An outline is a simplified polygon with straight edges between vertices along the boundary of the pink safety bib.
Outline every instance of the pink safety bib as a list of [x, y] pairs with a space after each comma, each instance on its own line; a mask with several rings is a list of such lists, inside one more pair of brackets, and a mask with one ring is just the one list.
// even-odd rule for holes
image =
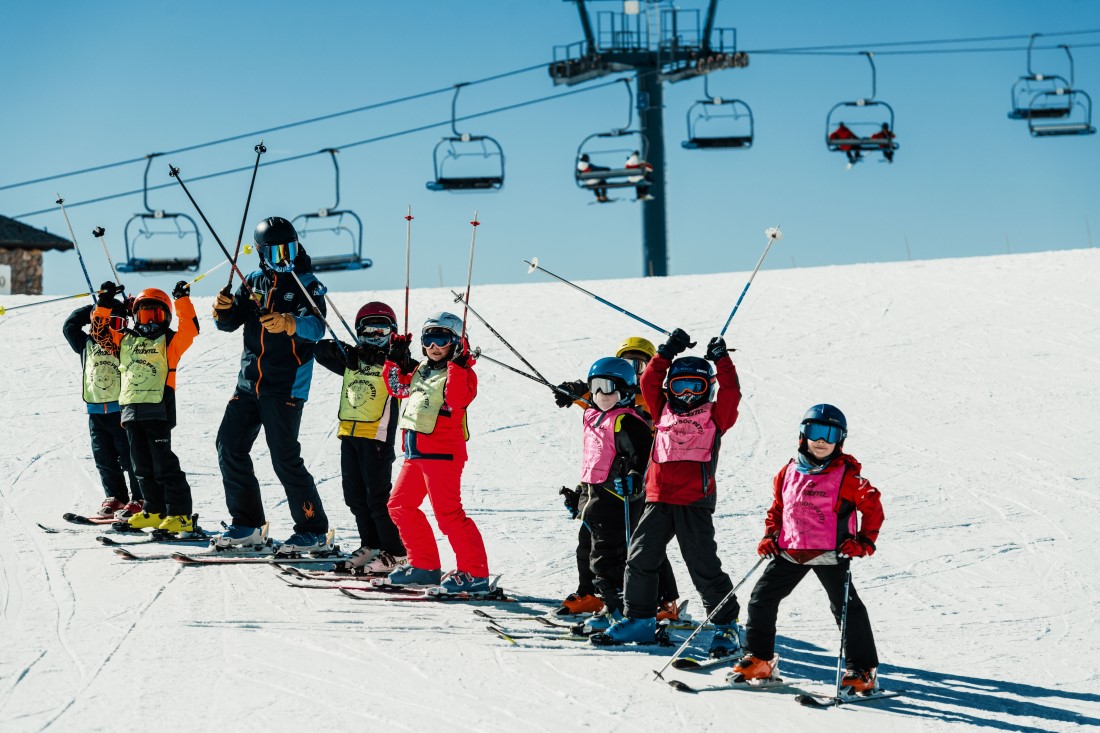
[[619, 416], [628, 413], [634, 414], [632, 409], [623, 407], [604, 412], [594, 409], [587, 409], [583, 415], [584, 437], [581, 481], [590, 484], [601, 484], [607, 480], [617, 454], [615, 442], [615, 426]]
[[[836, 550], [838, 542], [837, 533], [839, 493], [845, 471], [843, 462], [823, 473], [813, 475], [799, 473], [795, 467], [796, 463], [793, 459], [787, 466], [781, 491], [783, 506], [782, 526], [778, 540], [779, 547], [784, 550], [815, 550], [819, 551]], [[854, 511], [849, 520], [849, 532], [854, 535], [856, 531], [856, 517]]]
[[685, 414], [676, 414], [666, 404], [655, 427], [655, 439], [652, 459], [659, 464], [677, 461], [709, 462], [712, 458], [717, 428], [712, 416], [714, 403], [707, 403], [701, 407]]

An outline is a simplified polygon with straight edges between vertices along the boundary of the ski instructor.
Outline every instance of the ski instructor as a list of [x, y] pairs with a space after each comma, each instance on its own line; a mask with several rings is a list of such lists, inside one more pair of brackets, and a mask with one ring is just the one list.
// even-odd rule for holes
[[[250, 453], [262, 425], [275, 473], [282, 484], [294, 522], [294, 534], [280, 545], [280, 552], [314, 552], [332, 549], [326, 545], [328, 522], [316, 485], [302, 458], [298, 434], [312, 376], [315, 343], [324, 336], [325, 287], [312, 273], [312, 262], [300, 246], [293, 224], [280, 217], [269, 217], [258, 224], [254, 236], [261, 265], [231, 297], [228, 286], [217, 296], [213, 313], [217, 330], [231, 332], [243, 327], [243, 351], [236, 389], [226, 408], [217, 437], [216, 445], [231, 524], [215, 541], [220, 548], [247, 548], [260, 544], [265, 517], [259, 483], [255, 475]], [[318, 317], [311, 306], [310, 297], [322, 315]]]

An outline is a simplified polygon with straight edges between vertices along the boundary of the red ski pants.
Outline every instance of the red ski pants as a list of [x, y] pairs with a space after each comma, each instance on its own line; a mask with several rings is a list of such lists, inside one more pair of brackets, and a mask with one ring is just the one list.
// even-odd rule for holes
[[457, 569], [478, 577], [485, 577], [489, 575], [486, 553], [482, 537], [475, 523], [465, 514], [461, 502], [461, 476], [465, 461], [418, 459], [406, 459], [393, 487], [388, 504], [389, 513], [400, 534], [402, 542], [408, 553], [408, 561], [413, 567], [429, 570], [441, 569], [441, 562], [433, 530], [420, 507], [426, 494], [430, 500], [439, 528], [448, 539], [455, 554]]

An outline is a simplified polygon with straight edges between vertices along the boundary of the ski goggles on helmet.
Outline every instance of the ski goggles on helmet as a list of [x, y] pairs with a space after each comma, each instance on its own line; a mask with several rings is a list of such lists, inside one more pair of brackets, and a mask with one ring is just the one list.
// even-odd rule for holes
[[421, 342], [424, 347], [436, 346], [441, 348], [449, 345], [455, 342], [456, 338], [450, 331], [438, 330], [436, 331], [429, 331], [422, 334]]
[[265, 258], [271, 263], [275, 265], [286, 263], [292, 264], [296, 258], [298, 253], [298, 243], [294, 241], [283, 244], [273, 245], [264, 245], [264, 252]]
[[681, 376], [670, 379], [668, 385], [669, 392], [676, 397], [681, 397], [687, 395], [704, 395], [708, 393], [710, 388], [709, 381], [701, 377], [695, 376]]
[[115, 331], [122, 331], [126, 327], [127, 319], [121, 316], [111, 316], [109, 320], [109, 329]]
[[387, 319], [376, 316], [367, 316], [360, 320], [356, 325], [357, 335], [362, 339], [364, 338], [374, 340], [383, 338], [388, 339], [395, 329], [393, 324]]
[[648, 363], [648, 359], [633, 358], [623, 356], [622, 358], [631, 364], [634, 369], [635, 373], [639, 376], [643, 373]]
[[134, 314], [136, 323], [141, 325], [161, 323], [167, 321], [167, 313], [163, 307], [155, 306], [141, 306]]
[[588, 381], [589, 391], [594, 395], [602, 393], [610, 395], [620, 391], [620, 386], [615, 380], [604, 377], [594, 377]]
[[844, 431], [840, 427], [821, 423], [810, 422], [804, 423], [801, 427], [801, 434], [809, 441], [814, 441], [823, 440], [828, 443], [833, 444], [839, 443], [844, 437]]

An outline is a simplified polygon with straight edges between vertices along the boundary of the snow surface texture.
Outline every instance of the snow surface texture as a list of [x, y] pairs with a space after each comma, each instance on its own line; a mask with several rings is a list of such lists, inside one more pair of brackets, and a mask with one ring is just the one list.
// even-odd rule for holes
[[[1100, 576], [1093, 561], [1100, 536], [1100, 464], [1093, 458], [1100, 435], [1100, 254], [1096, 249], [995, 257], [760, 272], [728, 334], [744, 392], [740, 419], [724, 440], [719, 470], [718, 543], [725, 566], [736, 581], [753, 565], [774, 473], [792, 456], [799, 419], [809, 405], [827, 401], [843, 408], [852, 426], [847, 446], [882, 493], [887, 518], [875, 557], [854, 562], [854, 580], [870, 611], [880, 650], [883, 687], [909, 690], [908, 697], [828, 712], [801, 708], [787, 694], [720, 690], [725, 671], [668, 674], [710, 691], [690, 696], [652, 679], [670, 649], [597, 650], [583, 643], [532, 638], [513, 646], [490, 635], [471, 606], [356, 601], [329, 590], [294, 590], [264, 566], [186, 568], [170, 561], [127, 563], [93, 542], [96, 531], [62, 523], [63, 511], [94, 512], [101, 498], [79, 395], [79, 362], [59, 332], [74, 301], [9, 313], [0, 326], [0, 731], [109, 731], [154, 725], [160, 730], [563, 731], [706, 730], [951, 730], [1060, 731], [1100, 725]], [[575, 524], [562, 509], [557, 488], [577, 483], [581, 412], [556, 408], [549, 390], [482, 360], [480, 394], [472, 407], [463, 499], [486, 539], [491, 566], [507, 589], [534, 602], [480, 605], [503, 619], [523, 609], [545, 611], [574, 588]], [[474, 286], [471, 302], [516, 348], [553, 380], [576, 379], [627, 335], [657, 335], [577, 292], [537, 274], [524, 286]], [[178, 372], [180, 423], [174, 438], [204, 526], [215, 529], [226, 514], [213, 440], [238, 367], [240, 336], [213, 329], [208, 298], [198, 300], [203, 330]], [[683, 326], [702, 343], [718, 331], [747, 278], [745, 272], [702, 276], [585, 283], [591, 290], [667, 328]], [[778, 650], [783, 674], [820, 693], [832, 688], [838, 638], [822, 591], [810, 576], [780, 609]], [[351, 517], [342, 502], [335, 413], [340, 380], [318, 367], [302, 428], [303, 452], [344, 546], [358, 546]], [[275, 538], [290, 535], [289, 513], [260, 439], [253, 454]], [[414, 291], [412, 321], [453, 304], [445, 290]], [[503, 361], [516, 361], [477, 321], [471, 321], [472, 342]], [[403, 293], [335, 294], [344, 315], [372, 297], [400, 306]], [[703, 611], [674, 543], [669, 548], [681, 590], [698, 616]], [[518, 633], [545, 636], [534, 623], [503, 622]], [[66, 530], [47, 535], [35, 523]]]

